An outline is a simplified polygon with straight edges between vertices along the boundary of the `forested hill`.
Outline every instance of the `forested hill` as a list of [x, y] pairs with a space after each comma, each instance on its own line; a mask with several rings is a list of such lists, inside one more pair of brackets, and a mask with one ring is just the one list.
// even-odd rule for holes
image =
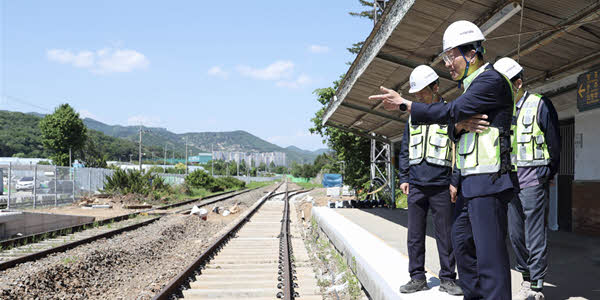
[[[27, 157], [47, 158], [50, 154], [42, 145], [40, 129], [38, 125], [42, 118], [38, 115], [0, 110], [0, 157], [10, 157], [14, 156]], [[106, 155], [106, 160], [124, 160], [129, 159], [129, 153], [137, 153], [137, 145], [133, 142], [105, 135], [101, 132], [87, 128], [89, 140], [84, 149], [88, 153], [80, 153], [93, 156]], [[74, 154], [76, 158], [80, 154]]]
[[[303, 150], [294, 146], [283, 148], [259, 138], [245, 131], [217, 132], [205, 132], [177, 134], [162, 128], [142, 127], [144, 152], [152, 152], [161, 158], [166, 144], [169, 152], [175, 150], [176, 156], [183, 157], [185, 150], [186, 136], [191, 153], [218, 151], [265, 152], [285, 152], [288, 162], [313, 162], [318, 155], [326, 151], [326, 149], [321, 149], [314, 151]], [[14, 156], [46, 158], [49, 154], [42, 146], [38, 124], [42, 117], [41, 114], [0, 111], [0, 157]], [[108, 154], [107, 160], [129, 160], [129, 154], [137, 155], [137, 144], [139, 137], [139, 126], [108, 125], [90, 118], [82, 119], [88, 128], [92, 143], [99, 152]]]
[[[314, 151], [303, 150], [294, 146], [284, 148], [268, 142], [247, 132], [242, 130], [226, 132], [201, 132], [177, 134], [169, 131], [164, 128], [148, 127], [142, 127], [143, 133], [143, 144], [158, 147], [166, 147], [170, 152], [174, 147], [177, 153], [185, 153], [186, 138], [187, 138], [188, 146], [192, 153], [202, 152], [221, 151], [260, 152], [285, 152], [288, 162], [295, 161], [301, 163], [313, 162], [318, 155], [326, 151], [326, 149], [321, 149]], [[88, 128], [100, 131], [108, 135], [125, 139], [137, 142], [139, 139], [139, 126], [108, 125], [90, 118], [85, 118], [84, 123]]]

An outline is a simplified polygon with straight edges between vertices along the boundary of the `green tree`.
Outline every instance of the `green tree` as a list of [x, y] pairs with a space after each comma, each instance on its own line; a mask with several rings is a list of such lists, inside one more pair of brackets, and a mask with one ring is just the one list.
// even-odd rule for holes
[[177, 173], [180, 174], [184, 174], [186, 169], [186, 168], [185, 164], [181, 163], [177, 163], [174, 167], [175, 170], [177, 170]]
[[[323, 106], [315, 113], [315, 117], [311, 119], [313, 126], [308, 130], [314, 134], [319, 134], [324, 138], [323, 142], [327, 144], [334, 152], [331, 156], [328, 165], [330, 171], [339, 172], [339, 162], [345, 161], [344, 179], [344, 183], [356, 189], [361, 189], [369, 179], [370, 140], [336, 128], [323, 126], [322, 124], [324, 112], [331, 102], [340, 83], [339, 80], [333, 82], [333, 86], [324, 88], [317, 89], [313, 92], [317, 97], [317, 101]], [[348, 13], [352, 16], [373, 20], [376, 12], [379, 17], [383, 11], [380, 9], [376, 11], [373, 8], [373, 1], [358, 0], [365, 9], [364, 11]], [[361, 41], [352, 45], [347, 51], [357, 55], [365, 41]]]
[[80, 118], [78, 113], [68, 104], [62, 104], [55, 109], [54, 113], [47, 115], [40, 121], [39, 125], [42, 135], [42, 143], [45, 148], [49, 149], [52, 153], [50, 157], [56, 165], [65, 166], [69, 164], [69, 148], [73, 151], [78, 151], [83, 147], [87, 137], [86, 133], [87, 129]]
[[[366, 18], [373, 21], [375, 12], [374, 7], [374, 1], [357, 0], [366, 10], [358, 12], [348, 12], [352, 16], [362, 18]], [[347, 48], [348, 51], [355, 55], [359, 53], [361, 49], [364, 44], [364, 41], [360, 41], [362, 42], [353, 43], [351, 47]], [[378, 8], [377, 13], [378, 18], [382, 14], [383, 10]]]
[[370, 140], [339, 129], [322, 125], [323, 115], [333, 98], [340, 82], [335, 80], [332, 87], [323, 88], [315, 90], [313, 94], [317, 95], [317, 99], [322, 106], [320, 110], [316, 112], [315, 117], [311, 119], [314, 126], [309, 129], [311, 133], [318, 134], [322, 136], [329, 147], [335, 153], [332, 157], [332, 163], [336, 164], [341, 161], [345, 161], [346, 166], [345, 173], [344, 182], [352, 187], [359, 190], [369, 179]]

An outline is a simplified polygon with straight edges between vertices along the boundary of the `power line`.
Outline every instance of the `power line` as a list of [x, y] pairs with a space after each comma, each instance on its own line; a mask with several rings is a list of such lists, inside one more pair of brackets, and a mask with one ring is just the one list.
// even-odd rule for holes
[[52, 112], [52, 110], [45, 107], [40, 106], [27, 101], [20, 98], [4, 94], [3, 93], [3, 98], [5, 99], [7, 104], [12, 103], [10, 102], [15, 102], [29, 106], [35, 108], [40, 109], [47, 112]]

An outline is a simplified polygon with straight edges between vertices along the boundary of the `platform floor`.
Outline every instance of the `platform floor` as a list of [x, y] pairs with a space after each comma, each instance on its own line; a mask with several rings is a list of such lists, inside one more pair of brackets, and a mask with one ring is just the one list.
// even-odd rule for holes
[[[600, 237], [594, 237], [559, 231], [549, 233], [549, 256], [550, 264], [544, 292], [547, 299], [600, 299], [600, 241]], [[343, 216], [346, 220], [359, 226], [398, 252], [408, 260], [406, 243], [408, 211], [399, 209], [394, 210], [379, 208], [374, 209], [332, 209], [336, 214]], [[425, 266], [428, 272], [436, 277], [440, 269], [432, 222], [429, 218], [426, 240], [426, 261]], [[513, 293], [517, 291], [521, 283], [521, 275], [512, 268], [511, 272]], [[407, 263], [403, 271], [408, 278]], [[508, 248], [513, 266], [512, 249]], [[403, 299], [418, 299], [416, 298], [403, 297]]]

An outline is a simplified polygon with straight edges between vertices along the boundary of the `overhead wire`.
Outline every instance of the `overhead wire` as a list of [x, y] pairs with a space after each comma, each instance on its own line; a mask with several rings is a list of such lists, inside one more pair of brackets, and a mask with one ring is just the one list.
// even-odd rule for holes
[[52, 112], [52, 110], [45, 107], [40, 106], [24, 100], [21, 98], [16, 97], [4, 94], [3, 97], [5, 100], [6, 98], [5, 103], [7, 103], [8, 104], [12, 102], [16, 102], [22, 104], [38, 109], [48, 112]]

